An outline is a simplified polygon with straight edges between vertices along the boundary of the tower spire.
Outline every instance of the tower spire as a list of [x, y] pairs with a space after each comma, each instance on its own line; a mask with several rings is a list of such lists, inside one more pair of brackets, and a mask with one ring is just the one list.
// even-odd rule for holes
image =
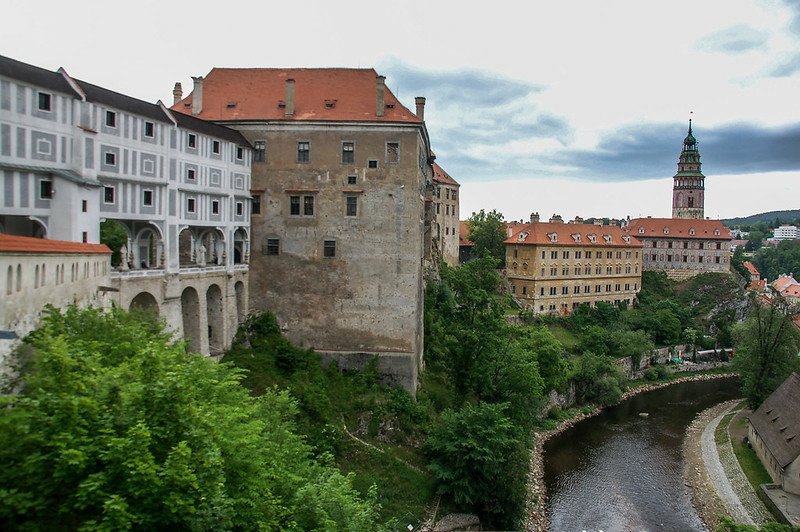
[[701, 164], [697, 141], [693, 135], [692, 126], [692, 118], [693, 112], [690, 112], [688, 132], [683, 142], [683, 146], [678, 163], [678, 171], [674, 177], [672, 218], [679, 218], [704, 219], [704, 207], [705, 177], [701, 171]]

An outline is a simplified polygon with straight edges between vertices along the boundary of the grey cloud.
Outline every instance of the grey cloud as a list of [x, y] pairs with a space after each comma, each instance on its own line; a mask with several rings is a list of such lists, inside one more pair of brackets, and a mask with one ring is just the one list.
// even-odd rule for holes
[[707, 50], [733, 54], [743, 53], [751, 50], [764, 48], [768, 39], [768, 33], [760, 31], [745, 25], [736, 25], [702, 37], [696, 44], [698, 48]]
[[796, 54], [791, 56], [775, 66], [768, 72], [771, 77], [788, 77], [800, 72], [800, 54]]

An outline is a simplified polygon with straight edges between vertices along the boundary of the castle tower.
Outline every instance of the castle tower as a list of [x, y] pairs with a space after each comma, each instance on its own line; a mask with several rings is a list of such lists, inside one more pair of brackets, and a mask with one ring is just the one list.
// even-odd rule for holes
[[678, 171], [674, 177], [672, 212], [672, 218], [699, 219], [704, 219], [704, 183], [705, 177], [701, 172], [701, 165], [697, 142], [692, 133], [692, 121], [690, 118], [688, 133], [684, 141], [678, 164]]

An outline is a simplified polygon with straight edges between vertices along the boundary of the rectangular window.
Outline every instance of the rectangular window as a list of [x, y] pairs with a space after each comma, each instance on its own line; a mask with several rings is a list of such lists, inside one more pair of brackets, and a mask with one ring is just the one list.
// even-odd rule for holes
[[570, 253], [569, 251], [563, 251], [562, 254], [562, 258], [565, 259], [569, 259]]
[[266, 245], [266, 255], [279, 255], [280, 251], [280, 243], [279, 239], [275, 238], [268, 238]]
[[567, 295], [569, 292], [569, 287], [565, 286], [563, 286], [562, 289], [562, 295]]
[[52, 180], [41, 180], [40, 183], [40, 188], [39, 193], [40, 199], [51, 199], [53, 195]]
[[154, 124], [153, 122], [145, 121], [144, 126], [144, 136], [148, 138], [153, 138], [154, 136]]
[[611, 284], [607, 284], [606, 287], [606, 292], [610, 292], [611, 290]]
[[115, 166], [116, 164], [116, 154], [112, 152], [106, 152], [104, 155], [105, 163], [106, 165], [111, 166]]
[[304, 216], [314, 216], [314, 196], [304, 196], [303, 201], [303, 212]]
[[324, 257], [328, 258], [332, 258], [336, 256], [336, 240], [325, 240], [323, 247], [323, 253]]
[[256, 161], [261, 162], [265, 161], [266, 143], [265, 141], [256, 141], [254, 144], [254, 149], [253, 160]]
[[621, 286], [620, 284], [616, 284], [615, 287], [615, 291], [620, 291], [620, 286]]
[[584, 293], [590, 293], [590, 289], [591, 289], [590, 285], [586, 285], [585, 287], [584, 285]]
[[522, 286], [522, 295], [527, 295], [527, 288], [526, 286]]
[[345, 201], [346, 199], [346, 216], [353, 217], [357, 216], [357, 208], [358, 200], [357, 196], [346, 196]]
[[[347, 181], [348, 185], [355, 185], [357, 182], [357, 176], [355, 175], [351, 175], [347, 176]], [[437, 206], [438, 208], [438, 203]]]
[[545, 291], [544, 287], [541, 287], [540, 290], [540, 295], [543, 296], [545, 295]]
[[300, 196], [290, 196], [289, 201], [290, 199], [290, 215], [295, 216], [300, 216]]
[[576, 251], [575, 254], [575, 258], [577, 259], [581, 259], [582, 257], [582, 252], [580, 251]]
[[557, 259], [558, 252], [556, 251], [551, 251], [551, 259]]
[[516, 286], [512, 284], [511, 286], [511, 290], [512, 294], [515, 294], [516, 292]]
[[88, 243], [88, 232], [82, 232], [82, 242], [84, 243]]
[[151, 190], [143, 190], [143, 194], [142, 201], [143, 206], [152, 206], [153, 204], [153, 191]]
[[580, 292], [580, 286], [574, 286], [573, 289], [573, 293], [575, 294], [579, 294]]
[[82, 200], [82, 212], [88, 212], [88, 204], [87, 200]]
[[555, 287], [550, 287], [550, 295], [557, 295], [557, 288]]
[[586, 259], [591, 259], [592, 257], [592, 252], [590, 251], [586, 251]]
[[191, 168], [189, 169], [187, 169], [187, 179], [190, 180], [194, 181], [196, 178], [196, 170]]
[[221, 149], [221, 145], [219, 141], [215, 140], [213, 141], [212, 142], [212, 153], [215, 154], [220, 154]]
[[253, 194], [251, 200], [251, 215], [261, 215], [261, 194]]
[[195, 213], [196, 205], [196, 200], [193, 198], [187, 198], [187, 212], [190, 213]]
[[236, 202], [235, 208], [236, 210], [236, 216], [243, 216], [244, 213], [243, 202]]
[[297, 143], [297, 163], [308, 163], [310, 160], [310, 142], [306, 141], [301, 141]]
[[236, 159], [239, 160], [243, 160], [244, 158], [244, 151], [243, 147], [239, 146], [237, 146], [236, 149]]
[[115, 188], [112, 186], [105, 186], [104, 189], [104, 203], [109, 204], [113, 204], [115, 201]]
[[194, 133], [189, 133], [188, 136], [188, 147], [191, 148], [196, 148], [197, 141], [197, 137]]
[[217, 200], [212, 200], [211, 205], [211, 210], [212, 214], [216, 215], [220, 213], [219, 212], [220, 202]]
[[342, 163], [354, 163], [354, 142], [342, 142]]
[[105, 125], [108, 127], [112, 128], [116, 128], [116, 120], [117, 116], [116, 112], [110, 111], [107, 110], [105, 114]]
[[52, 111], [52, 99], [51, 94], [42, 92], [38, 92], [38, 109], [44, 111]]
[[597, 284], [599, 285], [595, 285], [595, 293], [599, 293], [601, 290], [601, 285]]
[[385, 159], [386, 163], [393, 164], [399, 163], [399, 142], [386, 142], [386, 148]]
[[608, 259], [612, 259], [613, 255], [613, 252], [609, 251], [606, 254], [606, 258]]
[[368, 168], [372, 169], [376, 169], [378, 166], [378, 161], [376, 160], [368, 160]]

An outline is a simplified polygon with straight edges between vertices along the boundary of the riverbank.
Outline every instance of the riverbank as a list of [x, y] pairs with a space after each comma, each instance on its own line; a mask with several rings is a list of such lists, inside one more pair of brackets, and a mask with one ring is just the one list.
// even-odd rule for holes
[[[525, 530], [541, 532], [549, 530], [549, 520], [547, 504], [547, 495], [543, 480], [543, 448], [548, 439], [566, 430], [576, 424], [602, 412], [603, 408], [596, 408], [593, 412], [583, 413], [562, 422], [556, 427], [550, 430], [536, 432], [532, 435], [533, 440], [528, 479], [528, 489], [526, 507]], [[689, 375], [662, 382], [645, 382], [635, 383], [634, 387], [625, 392], [622, 397], [621, 402], [642, 393], [689, 381], [700, 381], [734, 377], [734, 374], [727, 373], [723, 374], [717, 373], [713, 374]]]

